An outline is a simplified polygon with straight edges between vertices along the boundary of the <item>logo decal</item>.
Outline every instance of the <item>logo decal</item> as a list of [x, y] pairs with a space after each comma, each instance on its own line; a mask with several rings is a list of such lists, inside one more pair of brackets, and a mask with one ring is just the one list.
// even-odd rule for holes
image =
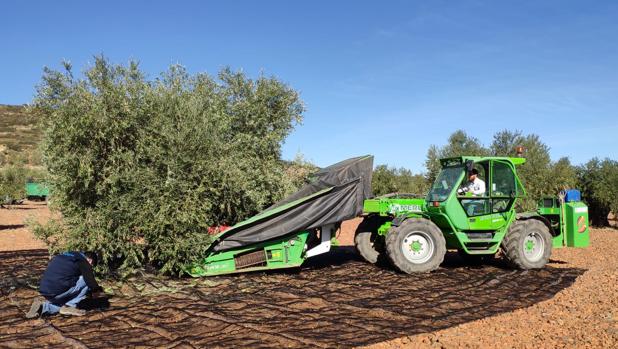
[[580, 216], [577, 220], [578, 231], [579, 233], [583, 233], [586, 231], [587, 227], [584, 216]]
[[419, 205], [407, 205], [395, 204], [391, 204], [389, 207], [389, 213], [394, 214], [398, 213], [399, 212], [421, 212], [423, 208]]

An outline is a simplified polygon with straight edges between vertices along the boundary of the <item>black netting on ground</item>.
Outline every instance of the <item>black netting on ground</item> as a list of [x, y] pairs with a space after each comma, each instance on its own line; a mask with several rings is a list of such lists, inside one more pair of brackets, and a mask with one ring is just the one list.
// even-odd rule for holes
[[199, 279], [165, 280], [150, 276], [144, 276], [115, 289], [110, 309], [90, 311], [85, 317], [53, 317], [29, 320], [23, 316], [37, 292], [30, 287], [35, 286], [47, 262], [46, 252], [40, 251], [0, 252], [0, 273], [2, 292], [0, 300], [0, 347], [76, 347], [99, 348], [135, 346], [153, 346], [170, 348], [193, 347], [346, 347], [370, 344], [398, 337], [436, 330], [528, 306], [550, 298], [573, 283], [584, 271], [580, 269], [553, 268], [531, 271], [512, 271], [499, 264], [474, 268], [463, 266], [456, 256], [449, 256], [443, 268], [433, 274], [403, 275], [386, 268], [373, 266], [358, 260], [354, 253], [342, 248], [326, 257], [322, 256], [308, 262], [302, 270]]

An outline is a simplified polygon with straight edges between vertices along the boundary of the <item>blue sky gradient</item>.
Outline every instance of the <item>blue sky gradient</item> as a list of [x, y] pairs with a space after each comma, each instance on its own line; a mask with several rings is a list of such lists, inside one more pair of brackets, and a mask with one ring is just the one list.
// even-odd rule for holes
[[275, 75], [300, 91], [307, 108], [304, 121], [285, 142], [282, 156], [291, 160], [298, 151], [321, 167], [353, 155], [374, 154], [377, 162], [421, 172], [429, 144], [443, 145], [454, 130], [462, 129], [489, 145], [494, 133], [504, 128], [537, 134], [550, 146], [553, 160], [566, 155], [577, 165], [595, 156], [618, 159], [618, 1], [479, 1], [470, 1], [238, 1], [218, 2], [200, 1], [107, 1], [99, 3], [79, 1], [4, 1], [0, 6], [3, 17], [0, 26], [3, 48], [0, 58], [0, 104], [30, 103], [44, 66], [59, 68], [61, 59], [69, 60], [79, 72], [91, 63], [93, 55], [102, 53], [118, 64], [136, 58], [151, 78], [175, 63], [182, 63], [191, 72], [215, 73], [224, 66], [243, 70], [250, 76]]

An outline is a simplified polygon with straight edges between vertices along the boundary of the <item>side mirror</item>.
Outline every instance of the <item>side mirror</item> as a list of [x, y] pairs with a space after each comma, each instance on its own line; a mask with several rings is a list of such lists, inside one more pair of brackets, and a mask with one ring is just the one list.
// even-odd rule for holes
[[474, 162], [471, 160], [469, 160], [465, 162], [466, 167], [466, 171], [467, 169], [466, 175], [470, 173], [473, 170], [474, 166]]

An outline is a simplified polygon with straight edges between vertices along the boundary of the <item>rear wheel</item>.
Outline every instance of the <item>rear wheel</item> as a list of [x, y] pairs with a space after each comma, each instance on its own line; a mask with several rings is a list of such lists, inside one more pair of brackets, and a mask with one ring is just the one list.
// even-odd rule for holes
[[506, 260], [514, 267], [521, 269], [535, 269], [544, 267], [547, 263], [551, 255], [552, 247], [552, 238], [548, 228], [545, 224], [536, 219], [515, 221], [511, 226], [502, 243], [502, 247]]
[[378, 229], [384, 222], [384, 220], [377, 216], [369, 216], [364, 218], [357, 228], [355, 235], [355, 246], [360, 255], [367, 261], [373, 264], [377, 263], [384, 251], [384, 237], [378, 234]]
[[440, 229], [431, 221], [423, 218], [412, 218], [405, 221], [398, 227], [391, 228], [388, 233], [386, 239], [386, 249], [388, 257], [392, 264], [402, 272], [409, 273], [428, 272], [437, 269], [444, 259], [446, 251], [446, 243], [443, 235]]

